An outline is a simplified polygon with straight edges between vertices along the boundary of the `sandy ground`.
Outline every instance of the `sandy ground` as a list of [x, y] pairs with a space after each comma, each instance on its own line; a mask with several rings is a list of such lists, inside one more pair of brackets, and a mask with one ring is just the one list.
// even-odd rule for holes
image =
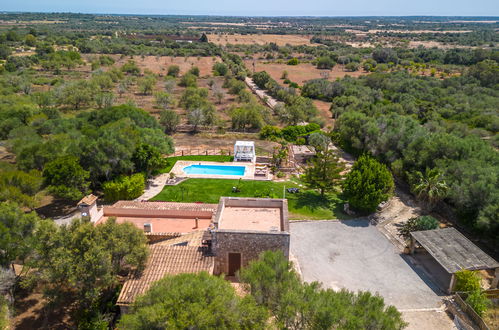
[[[178, 65], [180, 68], [180, 73], [181, 75], [187, 72], [193, 66], [197, 66], [200, 70], [200, 76], [204, 76], [211, 75], [213, 64], [222, 60], [218, 57], [183, 57], [161, 56], [133, 56], [133, 59], [129, 56], [113, 55], [106, 55], [111, 57], [116, 61], [115, 66], [121, 66], [131, 60], [135, 61], [141, 70], [147, 69], [156, 74], [161, 74], [166, 75], [170, 65]], [[100, 54], [84, 54], [83, 58], [87, 60], [100, 56]]]
[[362, 70], [353, 72], [346, 72], [343, 65], [337, 65], [331, 70], [322, 70], [318, 69], [313, 65], [309, 63], [302, 63], [295, 66], [285, 64], [273, 63], [272, 62], [268, 63], [263, 60], [246, 59], [244, 61], [247, 68], [253, 70], [253, 63], [255, 63], [255, 72], [265, 71], [271, 75], [275, 80], [283, 85], [283, 80], [281, 78], [284, 71], [288, 71], [288, 79], [301, 85], [305, 82], [312, 79], [318, 79], [322, 78], [320, 73], [325, 71], [329, 73], [329, 80], [333, 81], [338, 78], [342, 78], [346, 76], [357, 77], [368, 74]]
[[234, 44], [253, 44], [262, 45], [273, 42], [280, 46], [285, 46], [286, 44], [293, 45], [307, 45], [314, 46], [319, 44], [312, 44], [310, 41], [311, 37], [306, 35], [282, 35], [264, 34], [260, 34], [238, 35], [239, 34], [230, 35], [222, 34], [224, 35], [212, 34], [208, 34], [208, 41], [219, 45]]

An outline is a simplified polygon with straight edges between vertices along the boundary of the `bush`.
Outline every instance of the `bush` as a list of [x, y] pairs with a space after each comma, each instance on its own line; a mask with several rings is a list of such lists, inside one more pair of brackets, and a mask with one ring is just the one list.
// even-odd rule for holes
[[421, 217], [412, 218], [407, 221], [403, 226], [403, 227], [399, 229], [400, 234], [407, 238], [410, 236], [410, 232], [437, 229], [439, 225], [438, 220], [431, 216], [419, 216]]
[[228, 72], [228, 67], [223, 63], [215, 63], [212, 69], [214, 77], [215, 76], [225, 76]]
[[299, 64], [299, 60], [297, 58], [294, 58], [290, 59], [287, 63], [287, 65], [297, 65]]
[[386, 201], [390, 196], [394, 188], [394, 184], [392, 176], [390, 172], [385, 165], [380, 163], [375, 159], [367, 155], [363, 155], [355, 162], [351, 170], [347, 175], [343, 185], [343, 192], [349, 203], [353, 208], [363, 212], [369, 213], [375, 211], [377, 206], [383, 201]]
[[103, 185], [104, 195], [106, 201], [131, 200], [139, 197], [143, 194], [145, 187], [145, 178], [142, 173], [138, 173], [130, 176], [121, 176], [116, 179], [112, 181], [105, 182]]
[[465, 301], [466, 301], [479, 316], [483, 316], [491, 304], [490, 300], [487, 297], [481, 290], [475, 290], [468, 294], [468, 295]]
[[178, 85], [184, 87], [197, 87], [197, 77], [193, 74], [189, 72], [190, 73], [187, 73], [183, 76], [182, 77]]
[[273, 141], [275, 141], [282, 137], [282, 134], [280, 128], [275, 126], [267, 125], [262, 128], [259, 135], [261, 139]]
[[168, 68], [167, 75], [173, 77], [178, 77], [180, 73], [180, 69], [179, 66], [175, 65], [170, 65]]
[[196, 76], [197, 77], [199, 77], [200, 73], [200, 69], [198, 67], [194, 66], [189, 70], [188, 74], [189, 73], [190, 73]]
[[121, 67], [121, 70], [126, 73], [137, 76], [140, 75], [140, 69], [134, 61], [131, 60], [129, 61]]
[[480, 276], [476, 272], [468, 270], [462, 270], [455, 273], [456, 281], [454, 288], [454, 290], [460, 292], [479, 291], [481, 288], [480, 280], [481, 282]]

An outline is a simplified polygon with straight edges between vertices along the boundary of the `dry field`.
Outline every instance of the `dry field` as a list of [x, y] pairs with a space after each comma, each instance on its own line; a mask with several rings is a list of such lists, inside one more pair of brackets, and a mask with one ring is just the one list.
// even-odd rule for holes
[[235, 44], [251, 44], [264, 45], [268, 43], [274, 42], [279, 46], [284, 46], [288, 44], [296, 46], [299, 45], [308, 45], [312, 46], [317, 45], [310, 42], [310, 36], [304, 35], [278, 35], [268, 34], [230, 35], [225, 34], [221, 35], [215, 34], [207, 34], [209, 41], [218, 45]]
[[[288, 71], [288, 79], [301, 85], [308, 80], [321, 78], [321, 72], [326, 70], [322, 70], [318, 69], [313, 65], [309, 63], [304, 63], [294, 66], [285, 64], [273, 63], [268, 63], [264, 61], [248, 59], [250, 60], [245, 60], [246, 67], [251, 70], [253, 69], [253, 62], [255, 62], [255, 72], [265, 71], [271, 75], [271, 77], [283, 85], [283, 79], [281, 79], [283, 71]], [[343, 65], [336, 65], [329, 73], [329, 80], [335, 80], [346, 76], [357, 77], [367, 74], [367, 73], [363, 71], [349, 72], [345, 71]]]
[[[160, 56], [135, 56], [132, 58], [130, 56], [112, 55], [108, 55], [116, 61], [115, 66], [121, 66], [131, 59], [135, 61], [141, 70], [149, 70], [156, 74], [167, 75], [168, 66], [173, 65], [178, 65], [180, 68], [180, 74], [184, 74], [194, 66], [197, 66], [200, 70], [200, 76], [206, 76], [211, 75], [213, 64], [222, 60], [218, 57], [182, 57]], [[101, 55], [95, 54], [84, 54], [83, 56], [87, 61]]]

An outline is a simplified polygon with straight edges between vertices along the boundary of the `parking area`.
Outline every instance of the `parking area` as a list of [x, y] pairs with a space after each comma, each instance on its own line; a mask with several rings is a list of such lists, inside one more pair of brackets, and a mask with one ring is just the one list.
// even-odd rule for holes
[[399, 254], [394, 245], [373, 226], [366, 220], [339, 221], [295, 222], [290, 224], [291, 236], [291, 252], [298, 261], [304, 281], [319, 281], [326, 287], [337, 289], [345, 288], [353, 291], [362, 290], [377, 292], [384, 297], [386, 303], [395, 306], [401, 310], [429, 310], [441, 307], [443, 293], [431, 281], [421, 269], [413, 264], [411, 257]]

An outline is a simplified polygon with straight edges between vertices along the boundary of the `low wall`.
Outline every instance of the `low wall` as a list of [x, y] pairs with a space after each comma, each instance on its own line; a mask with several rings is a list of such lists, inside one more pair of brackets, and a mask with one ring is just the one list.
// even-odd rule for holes
[[454, 295], [455, 300], [458, 305], [470, 318], [478, 327], [481, 330], [490, 330], [490, 329], [486, 324], [482, 318], [477, 314], [469, 304], [465, 302], [461, 295], [465, 295], [466, 293], [459, 292]]
[[174, 210], [176, 209], [162, 210], [138, 209], [119, 208], [110, 206], [108, 207], [104, 206], [104, 216], [109, 217], [113, 216], [118, 217], [145, 217], [168, 218], [181, 218], [192, 219], [196, 218], [205, 219], [212, 219], [213, 211], [191, 210]]

